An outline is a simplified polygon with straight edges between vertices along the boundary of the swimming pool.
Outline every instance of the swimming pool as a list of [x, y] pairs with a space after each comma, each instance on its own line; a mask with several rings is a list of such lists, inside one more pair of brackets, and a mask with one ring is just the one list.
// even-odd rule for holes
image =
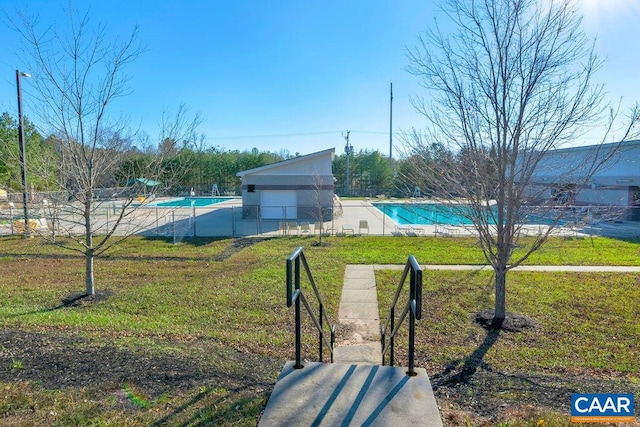
[[[423, 225], [443, 224], [446, 225], [471, 225], [472, 221], [468, 218], [471, 216], [471, 208], [465, 205], [453, 205], [433, 203], [373, 203], [374, 206], [399, 224], [404, 225], [412, 224]], [[531, 214], [524, 215], [526, 224], [538, 224], [549, 225], [552, 220]]]
[[403, 225], [412, 224], [418, 224], [427, 225], [436, 224], [459, 225], [472, 225], [471, 221], [463, 215], [462, 209], [469, 209], [463, 206], [457, 207], [442, 204], [392, 203], [373, 203], [373, 206], [398, 223]]
[[191, 197], [187, 198], [183, 198], [168, 200], [169, 201], [156, 202], [149, 204], [149, 206], [164, 207], [203, 207], [212, 205], [226, 201], [231, 200], [231, 198], [225, 197]]

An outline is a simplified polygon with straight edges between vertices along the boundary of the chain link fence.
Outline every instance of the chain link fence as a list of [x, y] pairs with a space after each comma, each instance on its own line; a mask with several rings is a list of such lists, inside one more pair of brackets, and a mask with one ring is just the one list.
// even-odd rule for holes
[[[121, 201], [97, 202], [90, 215], [90, 222], [94, 235], [104, 235], [116, 228], [115, 235], [138, 235], [171, 238], [176, 244], [187, 238], [200, 237], [242, 237], [258, 235], [286, 235], [297, 234], [298, 228], [302, 228], [302, 234], [323, 228], [331, 229], [332, 220], [322, 221], [311, 218], [307, 220], [293, 219], [296, 210], [285, 206], [275, 208], [283, 213], [283, 218], [290, 219], [263, 218], [261, 208], [250, 209], [244, 208], [237, 202], [230, 204], [224, 203], [201, 207], [163, 207], [150, 205], [124, 207]], [[36, 236], [40, 234], [55, 238], [57, 236], [82, 236], [86, 228], [86, 219], [82, 204], [68, 205], [40, 204], [30, 205], [29, 221]], [[0, 211], [0, 235], [21, 234], [24, 230], [24, 216], [21, 204], [13, 203]], [[269, 212], [273, 213], [275, 207], [270, 207]]]
[[[420, 216], [424, 214], [418, 202], [395, 202], [403, 207], [403, 212], [413, 214], [417, 219], [409, 220], [398, 217], [389, 204], [380, 204], [378, 209], [366, 200], [347, 200], [317, 215], [307, 213], [308, 218], [299, 218], [297, 208], [288, 206], [261, 207], [257, 206], [242, 206], [240, 199], [234, 199], [225, 202], [201, 207], [165, 207], [149, 205], [123, 207], [123, 202], [115, 200], [96, 202], [90, 217], [93, 233], [97, 235], [108, 234], [115, 226], [117, 235], [139, 235], [172, 239], [176, 244], [188, 238], [203, 237], [287, 236], [296, 235], [352, 235], [365, 234], [386, 236], [399, 235], [421, 235], [470, 234], [474, 232], [468, 224], [453, 224], [451, 220], [437, 215], [431, 220]], [[562, 206], [563, 216], [558, 232], [614, 236], [640, 236], [640, 206], [625, 207], [605, 206]], [[50, 236], [80, 236], [84, 234], [86, 221], [82, 205], [64, 204], [56, 205], [41, 201], [30, 206], [30, 223], [34, 229], [34, 233]], [[0, 235], [21, 234], [24, 230], [24, 218], [21, 202], [0, 203]]]

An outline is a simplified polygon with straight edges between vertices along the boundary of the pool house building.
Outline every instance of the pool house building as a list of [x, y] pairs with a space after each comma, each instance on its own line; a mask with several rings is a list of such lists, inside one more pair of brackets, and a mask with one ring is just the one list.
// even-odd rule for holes
[[335, 148], [325, 150], [237, 173], [242, 181], [242, 204], [243, 218], [278, 219], [296, 220], [303, 219], [312, 221], [329, 220], [332, 214], [334, 191], [334, 178], [332, 172], [332, 164], [335, 154]]

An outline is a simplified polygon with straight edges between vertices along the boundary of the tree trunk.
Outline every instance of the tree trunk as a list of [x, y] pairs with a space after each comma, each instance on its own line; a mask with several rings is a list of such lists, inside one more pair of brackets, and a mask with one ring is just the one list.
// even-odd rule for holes
[[501, 321], [505, 319], [506, 313], [506, 276], [507, 270], [504, 268], [499, 268], [494, 270], [496, 275], [495, 280], [495, 308], [494, 317], [497, 321]]
[[94, 254], [92, 249], [88, 249], [85, 253], [85, 277], [86, 295], [94, 295], [95, 291], [94, 286]]
[[85, 214], [85, 279], [86, 295], [94, 295], [95, 291], [94, 286], [94, 252], [91, 215], [91, 202], [94, 195], [90, 191], [86, 197], [84, 216]]

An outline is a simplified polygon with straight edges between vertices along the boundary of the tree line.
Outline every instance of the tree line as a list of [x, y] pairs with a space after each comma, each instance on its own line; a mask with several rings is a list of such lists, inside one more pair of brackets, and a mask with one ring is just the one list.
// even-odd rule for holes
[[[117, 165], [110, 172], [98, 177], [96, 188], [116, 189], [129, 187], [133, 178], [144, 178], [150, 164], [161, 160], [161, 172], [156, 176], [160, 181], [165, 180], [163, 194], [169, 196], [189, 195], [192, 191], [201, 196], [216, 195], [240, 195], [241, 183], [238, 172], [260, 167], [299, 156], [285, 151], [262, 151], [256, 148], [249, 150], [231, 150], [218, 147], [203, 148], [191, 143], [166, 138], [156, 146], [141, 144], [142, 148], [132, 142], [130, 138], [115, 134], [110, 138], [121, 140], [117, 145], [122, 152]], [[446, 159], [456, 159], [461, 158], [441, 144], [429, 146], [421, 151], [391, 161], [376, 150], [360, 150], [349, 155], [350, 181], [347, 195], [347, 154], [336, 154], [333, 164], [336, 193], [341, 196], [374, 197], [378, 195], [397, 197], [415, 196], [417, 186], [421, 196], [434, 195], [436, 177], [419, 177], [414, 171], [428, 169]], [[26, 158], [30, 191], [49, 192], [74, 189], [65, 182], [69, 179], [63, 174], [61, 149], [55, 135], [42, 136], [31, 121], [25, 119]], [[0, 117], [0, 188], [17, 193], [22, 191], [20, 162], [18, 148], [18, 121], [6, 111]], [[406, 135], [418, 136], [418, 132], [414, 131]], [[171, 172], [179, 169], [182, 173], [175, 175]]]

